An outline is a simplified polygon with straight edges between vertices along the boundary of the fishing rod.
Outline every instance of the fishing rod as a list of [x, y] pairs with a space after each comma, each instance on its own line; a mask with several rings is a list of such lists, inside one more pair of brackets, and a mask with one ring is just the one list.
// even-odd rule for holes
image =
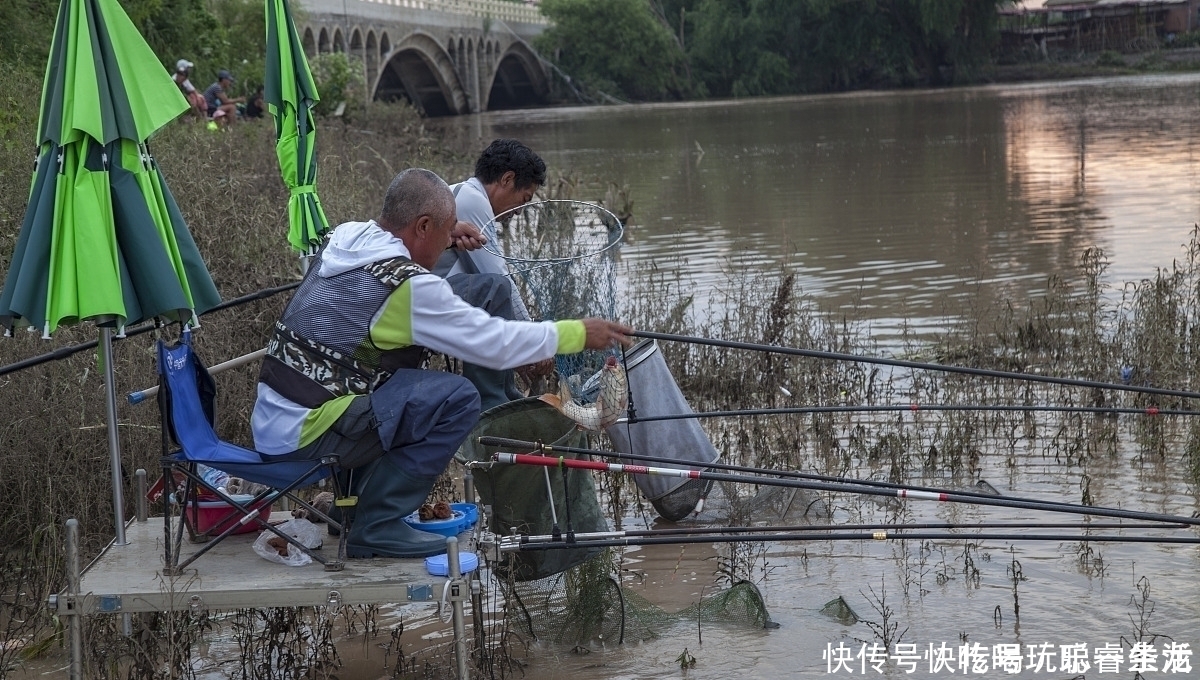
[[680, 342], [735, 349], [742, 349], [817, 358], [884, 365], [907, 368], [938, 371], [1082, 387], [1088, 387], [1189, 398], [1200, 398], [1200, 393], [1190, 391], [1058, 377], [967, 367], [946, 365], [815, 350], [705, 338], [647, 331], [634, 331], [630, 335], [642, 338]]
[[[750, 540], [778, 542], [867, 541], [913, 540], [926, 541], [960, 541], [965, 539], [999, 541], [1045, 541], [1068, 542], [1184, 544], [1200, 544], [1200, 536], [1143, 536], [1109, 535], [1035, 534], [1008, 533], [973, 536], [963, 534], [936, 532], [891, 532], [879, 530], [866, 532], [850, 532], [829, 534], [787, 533], [758, 536]], [[544, 542], [522, 543], [512, 537], [501, 537], [492, 544], [499, 552], [528, 551], [606, 547], [746, 542], [747, 537], [734, 535], [659, 537], [639, 537], [585, 540], [577, 540], [573, 542]], [[483, 548], [490, 547], [486, 541]]]
[[[956, 490], [832, 476], [788, 470], [778, 470], [736, 465], [714, 461], [709, 463], [694, 463], [709, 469], [725, 470], [747, 474], [799, 479], [843, 485], [849, 484], [891, 490], [904, 490], [934, 494], [955, 494], [963, 497], [993, 499], [998, 497], [994, 494], [964, 490]], [[478, 439], [479, 445], [519, 449], [546, 454], [566, 453], [659, 463], [677, 466], [682, 463], [676, 459], [629, 453], [615, 452], [538, 443], [484, 435]], [[1060, 505], [1069, 508], [1082, 507], [1074, 504], [1057, 501], [1035, 500], [1030, 501], [1045, 505]]]
[[[95, 348], [100, 344], [98, 339], [58, 349], [4, 366], [0, 367], [0, 376], [52, 361], [66, 359], [80, 352]], [[300, 281], [275, 287], [264, 289], [221, 303], [203, 313], [202, 316], [272, 296], [299, 287]], [[158, 321], [153, 320], [125, 329], [121, 336], [114, 336], [118, 339], [133, 337], [160, 327]]]
[[[894, 532], [921, 529], [925, 530], [986, 529], [1054, 529], [1105, 530], [1184, 529], [1188, 525], [1161, 523], [1133, 524], [1103, 522], [1089, 523], [1021, 522], [984, 522], [975, 524], [943, 522], [923, 523], [895, 523], [820, 525], [699, 527], [680, 527], [644, 530], [625, 530], [598, 532], [576, 532], [575, 537], [579, 540], [595, 540], [640, 537], [700, 535], [722, 535], [768, 533], [813, 533], [827, 531], [885, 531]], [[547, 535], [522, 535], [506, 538], [518, 538], [521, 544], [560, 541], [563, 536]]]
[[972, 411], [1076, 413], [1103, 415], [1140, 415], [1191, 416], [1200, 415], [1200, 411], [1168, 409], [1154, 407], [1138, 408], [1082, 407], [1024, 405], [925, 405], [914, 403], [906, 405], [868, 405], [792, 407], [699, 412], [650, 416], [637, 416], [623, 417], [615, 422], [633, 424], [647, 422], [693, 419], [771, 415], [874, 412], [933, 411], [939, 412]]
[[628, 474], [640, 474], [816, 490], [952, 503], [967, 503], [1083, 515], [1091, 515], [1200, 526], [1200, 517], [1186, 517], [1097, 506], [1086, 506], [990, 496], [974, 496], [953, 492], [930, 492], [905, 488], [894, 489], [858, 488], [853, 485], [788, 479], [780, 479], [709, 472], [698, 470], [629, 465], [597, 461], [525, 454], [494, 453], [494, 461], [505, 464], [533, 465], [582, 469]]

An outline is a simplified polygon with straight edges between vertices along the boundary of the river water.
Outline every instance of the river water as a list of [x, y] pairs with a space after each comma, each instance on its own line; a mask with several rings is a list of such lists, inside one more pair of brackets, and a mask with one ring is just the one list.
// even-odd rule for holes
[[882, 341], [906, 320], [912, 329], [939, 328], [969, 305], [1000, 297], [1021, 299], [1042, 291], [1049, 275], [1072, 276], [1082, 250], [1097, 245], [1110, 255], [1113, 284], [1152, 276], [1156, 267], [1169, 266], [1200, 217], [1200, 76], [1192, 74], [930, 91], [873, 93], [720, 102], [510, 111], [436, 121], [482, 145], [499, 135], [520, 138], [546, 159], [551, 173], [566, 172], [587, 180], [627, 185], [634, 213], [624, 259], [675, 264], [674, 254], [686, 253], [685, 268], [701, 296], [721, 283], [728, 266], [796, 271], [803, 291], [833, 310], [854, 307], [856, 316], [871, 320]]
[[[517, 137], [542, 154], [550, 167], [599, 188], [609, 181], [626, 187], [633, 206], [629, 241], [620, 254], [626, 265], [650, 261], [680, 269], [704, 307], [735, 267], [775, 276], [783, 267], [797, 273], [801, 290], [822, 308], [861, 320], [884, 349], [902, 333], [942, 331], [968, 310], [1008, 299], [1018, 306], [1043, 292], [1051, 276], [1077, 279], [1081, 253], [1094, 246], [1107, 252], [1109, 291], [1149, 277], [1181, 256], [1200, 212], [1200, 74], [996, 86], [938, 91], [868, 93], [723, 102], [510, 111], [437, 121], [443, 128], [484, 145], [494, 137]], [[867, 677], [881, 675], [860, 657], [864, 644], [880, 640], [865, 623], [847, 625], [819, 612], [840, 595], [862, 619], [882, 623], [882, 598], [919, 660], [909, 676], [905, 659], [895, 658], [880, 667], [886, 677], [953, 677], [946, 667], [930, 669], [943, 643], [952, 650], [954, 675], [1070, 678], [1084, 669], [1061, 666], [1060, 646], [1085, 646], [1092, 665], [1086, 677], [1133, 677], [1128, 656], [1132, 642], [1153, 643], [1162, 677], [1183, 677], [1182, 664], [1161, 657], [1170, 642], [1200, 648], [1200, 592], [1194, 587], [1200, 554], [1194, 546], [1093, 544], [1103, 564], [1081, 558], [1079, 543], [983, 541], [971, 563], [979, 569], [978, 584], [971, 584], [961, 541], [901, 548], [883, 543], [812, 543], [769, 546], [761, 558], [758, 581], [778, 630], [752, 630], [679, 624], [654, 641], [593, 649], [586, 655], [542, 644], [531, 651], [530, 677], [595, 678]], [[1160, 465], [1141, 464], [1128, 441], [1121, 457], [1089, 469], [1096, 504], [1191, 515], [1197, 506], [1194, 490], [1180, 479], [1177, 456]], [[632, 549], [625, 557], [639, 577], [625, 583], [671, 612], [685, 608], [715, 583], [715, 547], [701, 546]], [[1079, 473], [1032, 447], [1016, 460], [983, 456], [981, 476], [1008, 495], [1080, 502]], [[911, 503], [912, 521], [1043, 520], [1037, 512]], [[977, 642], [986, 654], [985, 673], [957, 667], [959, 646]], [[1015, 644], [1024, 656], [1016, 674], [996, 669], [990, 652]], [[835, 513], [834, 522], [883, 516], [871, 503]], [[1122, 649], [1120, 667], [1100, 661], [1105, 647]], [[676, 659], [686, 649], [698, 662], [684, 671]]]

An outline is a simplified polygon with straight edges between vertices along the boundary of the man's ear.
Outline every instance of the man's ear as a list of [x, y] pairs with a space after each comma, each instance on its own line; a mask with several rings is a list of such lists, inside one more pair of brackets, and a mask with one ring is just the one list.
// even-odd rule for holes
[[427, 236], [432, 226], [432, 218], [427, 215], [420, 215], [413, 224], [414, 234], [422, 238]]
[[502, 174], [500, 181], [501, 186], [510, 186], [515, 188], [515, 182], [516, 178], [515, 171], [510, 170]]

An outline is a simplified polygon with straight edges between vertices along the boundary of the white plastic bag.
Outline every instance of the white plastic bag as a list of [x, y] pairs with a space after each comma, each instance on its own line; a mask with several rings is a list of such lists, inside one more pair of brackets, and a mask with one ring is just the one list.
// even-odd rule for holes
[[[252, 546], [256, 554], [270, 561], [290, 566], [302, 566], [312, 563], [312, 557], [290, 543], [286, 543], [273, 532], [264, 529], [260, 534]], [[280, 531], [298, 540], [301, 544], [310, 549], [321, 548], [321, 529], [306, 519], [296, 517], [277, 526]], [[286, 555], [280, 554], [280, 550], [286, 548]]]

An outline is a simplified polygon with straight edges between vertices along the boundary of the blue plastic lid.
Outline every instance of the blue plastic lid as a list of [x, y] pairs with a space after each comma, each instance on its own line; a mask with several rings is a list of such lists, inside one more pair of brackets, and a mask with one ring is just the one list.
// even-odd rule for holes
[[[449, 576], [448, 555], [444, 553], [437, 555], [425, 558], [425, 565], [427, 570], [431, 575], [438, 576]], [[459, 552], [460, 571], [463, 575], [474, 570], [478, 567], [478, 558], [476, 554], [471, 552]]]

